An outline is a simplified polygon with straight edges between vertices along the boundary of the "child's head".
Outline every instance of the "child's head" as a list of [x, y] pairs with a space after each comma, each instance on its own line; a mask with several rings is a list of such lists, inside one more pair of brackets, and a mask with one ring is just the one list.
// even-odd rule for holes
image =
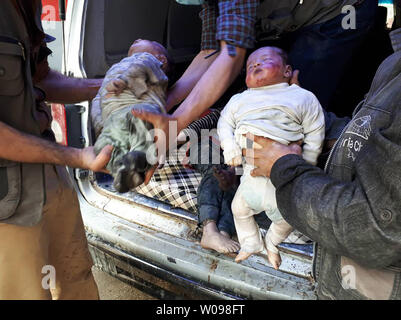
[[155, 41], [146, 40], [140, 39], [136, 39], [133, 43], [130, 48], [128, 54], [128, 56], [132, 56], [134, 53], [145, 52], [149, 53], [156, 57], [159, 61], [163, 63], [162, 67], [163, 71], [167, 74], [171, 66], [170, 65], [170, 61], [169, 57], [168, 52], [162, 45]]
[[262, 47], [251, 54], [247, 60], [246, 71], [246, 83], [248, 88], [254, 88], [286, 82], [289, 83], [292, 76], [292, 70], [291, 66], [287, 64], [288, 56], [284, 50], [276, 47]]

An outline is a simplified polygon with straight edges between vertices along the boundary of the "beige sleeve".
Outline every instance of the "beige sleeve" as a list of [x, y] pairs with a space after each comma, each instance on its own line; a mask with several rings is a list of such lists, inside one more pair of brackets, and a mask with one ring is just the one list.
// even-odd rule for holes
[[304, 132], [303, 158], [309, 163], [316, 166], [318, 157], [321, 153], [325, 136], [325, 122], [323, 110], [317, 98], [314, 98], [312, 103], [305, 108], [302, 124]]
[[240, 147], [236, 142], [234, 133], [236, 128], [236, 124], [234, 115], [234, 111], [236, 106], [236, 102], [238, 95], [232, 97], [221, 113], [217, 126], [217, 130], [219, 138], [224, 154], [225, 163], [227, 163], [234, 158], [238, 156], [242, 155], [242, 151]]

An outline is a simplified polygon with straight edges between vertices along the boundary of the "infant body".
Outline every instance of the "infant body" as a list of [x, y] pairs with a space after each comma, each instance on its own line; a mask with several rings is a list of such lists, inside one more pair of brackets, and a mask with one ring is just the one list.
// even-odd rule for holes
[[[105, 145], [113, 145], [113, 151], [111, 159], [106, 167], [114, 178], [114, 188], [120, 192], [126, 192], [143, 183], [145, 174], [152, 164], [156, 163], [156, 157], [157, 153], [151, 132], [152, 125], [133, 116], [130, 110], [139, 109], [155, 113], [165, 113], [165, 102], [168, 79], [163, 70], [164, 62], [155, 52], [154, 48], [158, 49], [154, 43], [146, 40], [141, 40], [133, 45], [130, 50], [130, 55], [111, 67], [107, 73], [97, 96], [93, 102], [92, 111], [92, 117], [96, 133], [98, 137], [95, 145], [95, 153], [100, 152]], [[138, 44], [142, 45], [138, 49]]]
[[[322, 148], [325, 127], [323, 111], [316, 97], [310, 92], [301, 88], [297, 84], [290, 85], [289, 81], [293, 72], [286, 62], [285, 53], [277, 48], [264, 47], [256, 51], [249, 57], [247, 65], [247, 81], [248, 89], [242, 93], [233, 96], [221, 114], [218, 126], [218, 132], [226, 163], [233, 166], [242, 165], [242, 149], [249, 148], [246, 133], [269, 138], [284, 144], [303, 140], [303, 156], [305, 160], [315, 165]], [[261, 252], [266, 247], [269, 260], [276, 269], [281, 262], [277, 247], [294, 229], [283, 219], [277, 207], [274, 187], [269, 179], [264, 177], [251, 177], [253, 166], [243, 162], [244, 172], [232, 204], [233, 215], [241, 250], [236, 259], [237, 262], [244, 260], [254, 253]], [[272, 222], [263, 243], [259, 228], [253, 216], [264, 211]]]

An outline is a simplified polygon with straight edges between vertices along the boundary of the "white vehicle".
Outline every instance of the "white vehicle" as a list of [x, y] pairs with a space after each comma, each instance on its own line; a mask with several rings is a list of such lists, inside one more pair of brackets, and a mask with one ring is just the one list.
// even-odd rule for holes
[[[225, 255], [201, 248], [199, 241], [201, 235], [194, 206], [199, 175], [179, 165], [166, 168], [163, 174], [175, 176], [184, 174], [192, 183], [189, 187], [179, 179], [167, 185], [157, 186], [157, 182], [136, 192], [119, 194], [112, 190], [112, 177], [83, 170], [70, 170], [78, 193], [91, 254], [97, 267], [151, 295], [161, 299], [181, 298], [186, 299], [211, 298], [222, 299], [315, 299], [312, 264], [313, 256], [312, 244], [300, 245], [282, 243], [280, 250], [283, 261], [279, 271], [274, 270], [264, 256], [257, 255], [240, 264], [234, 262], [233, 256]], [[165, 45], [177, 65], [177, 73], [183, 70], [199, 50], [200, 30], [199, 7], [179, 5], [173, 0], [69, 0], [65, 28], [65, 69], [67, 74], [77, 77], [102, 78], [110, 66], [125, 57], [130, 44], [137, 38], [156, 40]], [[94, 144], [89, 113], [91, 108], [86, 102], [77, 106], [53, 106], [54, 123], [53, 128], [61, 142], [77, 147], [89, 146]], [[261, 220], [262, 233], [269, 226]], [[167, 202], [167, 192], [174, 201]]]

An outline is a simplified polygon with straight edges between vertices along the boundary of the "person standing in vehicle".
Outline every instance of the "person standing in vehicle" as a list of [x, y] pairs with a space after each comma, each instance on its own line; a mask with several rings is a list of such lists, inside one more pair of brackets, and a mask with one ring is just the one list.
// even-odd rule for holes
[[324, 171], [305, 162], [300, 156], [302, 150], [298, 145], [285, 146], [262, 137], [255, 138], [261, 149], [243, 151], [247, 161], [257, 167], [251, 175], [269, 177], [276, 188], [276, 193], [278, 208], [287, 222], [317, 242], [317, 251], [315, 247], [314, 277], [317, 281], [317, 294], [320, 299], [401, 299], [401, 190], [399, 186], [401, 178], [401, 30], [401, 27], [390, 34], [394, 50], [394, 54], [387, 58], [379, 67], [365, 100], [357, 107], [350, 123], [346, 126], [332, 151]]
[[[327, 1], [315, 0], [301, 1], [295, 0], [205, 0], [200, 15], [202, 22], [202, 37], [201, 50], [181, 77], [172, 87], [168, 96], [166, 109], [170, 110], [176, 105], [181, 103], [172, 115], [159, 115], [143, 112], [136, 112], [135, 115], [143, 120], [150, 122], [165, 135], [157, 135], [158, 150], [167, 150], [176, 138], [169, 133], [169, 121], [175, 121], [178, 129], [177, 134], [195, 120], [221, 97], [239, 75], [244, 63], [248, 49], [274, 44], [268, 43], [278, 38], [285, 38], [286, 42], [290, 42], [289, 57], [294, 69], [300, 70], [300, 80], [304, 88], [314, 93], [322, 104], [323, 108], [327, 107], [347, 64], [353, 53], [374, 23], [378, 0], [331, 0]], [[331, 142], [340, 135], [342, 129], [350, 119], [338, 119], [332, 112], [325, 112], [326, 132], [326, 141]], [[347, 21], [348, 13], [342, 13], [344, 6], [353, 6], [355, 15], [350, 16], [355, 21], [355, 28], [344, 28], [344, 21]], [[220, 236], [215, 223], [208, 223], [205, 231], [225, 242]], [[149, 181], [154, 170], [148, 173], [145, 181]], [[292, 83], [296, 83], [298, 75], [295, 71]]]
[[[176, 105], [181, 104], [172, 115], [156, 115], [138, 112], [137, 116], [153, 123], [155, 127], [162, 130], [171, 142], [177, 137], [170, 137], [168, 127], [170, 121], [177, 121], [178, 133], [196, 119], [218, 100], [237, 77], [242, 69], [248, 49], [262, 47], [275, 40], [283, 38], [292, 44], [289, 51], [289, 59], [296, 70], [300, 71], [299, 76], [303, 87], [316, 95], [324, 108], [329, 102], [347, 63], [355, 50], [374, 24], [378, 0], [332, 0], [326, 1], [314, 0], [308, 1], [285, 0], [204, 0], [200, 16], [202, 20], [202, 35], [201, 50], [181, 77], [172, 87], [169, 92], [166, 109], [170, 110]], [[335, 115], [326, 112], [326, 137], [330, 139], [337, 137], [345, 125], [345, 121], [335, 122]], [[166, 138], [160, 137], [158, 144], [162, 144]], [[298, 77], [298, 71], [293, 74]]]
[[41, 1], [3, 0], [0, 4], [0, 235], [0, 299], [98, 299], [97, 287], [91, 272], [92, 263], [88, 248], [77, 196], [65, 167], [84, 168], [96, 171], [104, 170], [104, 166], [110, 160], [111, 146], [106, 147], [97, 158], [92, 147], [81, 149], [61, 146], [53, 142], [50, 128], [51, 114], [43, 100], [62, 103], [68, 102], [72, 103], [92, 99], [101, 85], [101, 80], [78, 79], [68, 78], [48, 68], [47, 57], [51, 52], [45, 45], [45, 36], [40, 23]]

